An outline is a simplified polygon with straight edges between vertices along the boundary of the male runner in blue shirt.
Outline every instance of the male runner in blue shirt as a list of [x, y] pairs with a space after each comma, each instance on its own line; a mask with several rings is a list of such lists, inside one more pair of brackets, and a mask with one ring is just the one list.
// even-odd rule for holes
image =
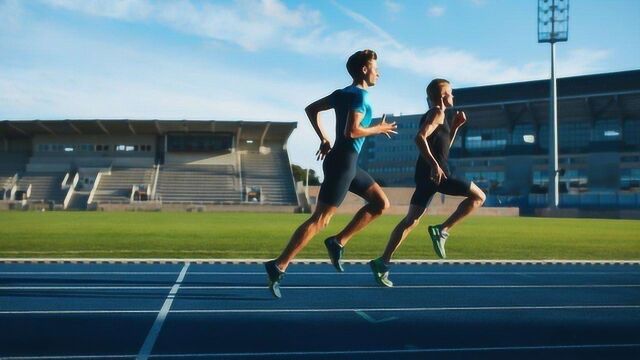
[[[389, 202], [382, 189], [367, 172], [357, 166], [357, 158], [366, 137], [381, 134], [396, 134], [396, 123], [386, 123], [384, 115], [380, 124], [371, 126], [372, 110], [367, 89], [375, 85], [379, 76], [377, 65], [377, 54], [371, 50], [362, 50], [351, 55], [347, 62], [347, 69], [353, 80], [352, 84], [310, 104], [305, 111], [321, 142], [320, 147], [316, 154], [319, 160], [323, 160], [324, 181], [321, 186], [315, 211], [310, 218], [297, 228], [284, 250], [276, 259], [266, 262], [265, 266], [269, 281], [269, 288], [275, 297], [281, 298], [279, 284], [289, 264], [299, 251], [319, 232], [326, 227], [349, 190], [368, 201], [355, 215], [349, 224], [339, 233], [326, 239], [325, 243], [331, 262], [338, 271], [343, 271], [341, 260], [344, 247], [350, 238], [389, 208]], [[319, 112], [334, 109], [336, 117], [336, 133], [333, 149], [321, 124]]]

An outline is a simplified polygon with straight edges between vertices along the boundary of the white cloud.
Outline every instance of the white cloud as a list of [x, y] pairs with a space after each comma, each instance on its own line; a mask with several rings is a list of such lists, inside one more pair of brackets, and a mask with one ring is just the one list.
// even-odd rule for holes
[[395, 14], [401, 12], [403, 9], [403, 7], [399, 2], [391, 0], [385, 0], [384, 5], [387, 11], [388, 11]]
[[227, 6], [217, 3], [182, 1], [153, 2], [148, 0], [118, 0], [114, 1], [92, 0], [42, 0], [48, 5], [93, 16], [112, 18], [127, 21], [139, 21], [156, 22], [182, 32], [235, 44], [252, 51], [275, 46], [282, 37], [294, 31], [315, 26], [320, 20], [320, 13], [301, 6], [296, 9], [290, 9], [278, 0], [263, 0], [257, 1], [237, 0]]
[[439, 17], [445, 14], [445, 8], [442, 6], [435, 5], [430, 7], [429, 8], [427, 12], [428, 16], [433, 17]]
[[[557, 50], [556, 56], [557, 60], [557, 70], [560, 76], [569, 76], [582, 75], [586, 73], [592, 73], [604, 70], [603, 66], [607, 59], [611, 58], [611, 51], [606, 49], [594, 49], [581, 48], [571, 50], [565, 55], [563, 54], [562, 49]], [[546, 64], [547, 68], [551, 65]], [[550, 74], [550, 70], [548, 70], [548, 74]]]
[[[433, 48], [421, 50], [408, 49], [404, 51], [392, 51], [384, 53], [384, 62], [395, 67], [403, 66], [427, 78], [439, 76], [448, 78], [454, 82], [469, 85], [495, 84], [546, 78], [550, 75], [550, 65], [548, 61], [534, 61], [518, 65], [510, 65], [499, 59], [483, 59], [471, 53], [465, 51], [446, 48]], [[557, 57], [557, 74], [562, 77], [597, 72], [610, 56], [610, 51], [601, 49], [577, 49]]]
[[403, 48], [403, 46], [392, 36], [390, 34], [361, 14], [351, 10], [341, 5], [334, 1], [334, 5], [338, 8], [345, 14], [357, 22], [363, 25], [372, 32], [381, 38], [384, 42], [388, 43], [397, 48]]

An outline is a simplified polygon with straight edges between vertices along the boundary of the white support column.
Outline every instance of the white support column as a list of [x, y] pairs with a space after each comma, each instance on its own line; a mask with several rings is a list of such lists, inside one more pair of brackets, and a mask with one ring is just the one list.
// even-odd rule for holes
[[240, 140], [242, 129], [242, 125], [240, 125], [237, 130], [236, 137], [236, 149], [240, 150], [239, 149], [240, 144]]
[[559, 180], [558, 157], [558, 147], [557, 94], [555, 68], [555, 43], [551, 42], [551, 70], [550, 93], [550, 106], [549, 110], [550, 114], [549, 135], [549, 147], [548, 170], [549, 174], [548, 193], [548, 204], [550, 208], [557, 208], [559, 204]]

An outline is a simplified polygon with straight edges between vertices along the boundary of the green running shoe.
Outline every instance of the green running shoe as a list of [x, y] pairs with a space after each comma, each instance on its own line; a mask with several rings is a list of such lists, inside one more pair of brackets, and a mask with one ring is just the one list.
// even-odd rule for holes
[[438, 257], [442, 259], [446, 259], [445, 244], [447, 239], [449, 235], [447, 232], [443, 232], [440, 225], [436, 225], [432, 226], [428, 226], [428, 232], [433, 244], [433, 247]]
[[276, 266], [275, 260], [271, 260], [264, 263], [265, 269], [267, 273], [269, 282], [268, 285], [270, 290], [274, 297], [281, 298], [280, 282], [284, 276], [284, 272], [283, 272]]
[[338, 272], [345, 272], [341, 262], [342, 257], [344, 253], [344, 249], [338, 242], [334, 236], [327, 238], [324, 242], [326, 249], [327, 247], [328, 254], [332, 264]]
[[378, 259], [371, 260], [369, 263], [375, 279], [378, 284], [385, 287], [393, 287], [393, 282], [388, 279], [389, 271], [388, 266], [385, 265], [381, 258], [376, 258]]

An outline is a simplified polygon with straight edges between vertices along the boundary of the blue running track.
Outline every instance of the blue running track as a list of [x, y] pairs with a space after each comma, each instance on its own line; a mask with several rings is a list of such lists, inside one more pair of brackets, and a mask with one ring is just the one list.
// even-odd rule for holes
[[266, 277], [261, 264], [133, 263], [6, 263], [0, 263], [0, 359], [206, 359], [267, 359], [541, 359], [640, 359], [640, 265], [494, 264], [395, 264], [390, 277], [397, 287], [388, 289], [376, 286], [367, 264], [346, 264], [346, 273], [336, 273], [329, 264], [292, 264], [282, 284], [283, 299], [273, 299], [266, 286]]

